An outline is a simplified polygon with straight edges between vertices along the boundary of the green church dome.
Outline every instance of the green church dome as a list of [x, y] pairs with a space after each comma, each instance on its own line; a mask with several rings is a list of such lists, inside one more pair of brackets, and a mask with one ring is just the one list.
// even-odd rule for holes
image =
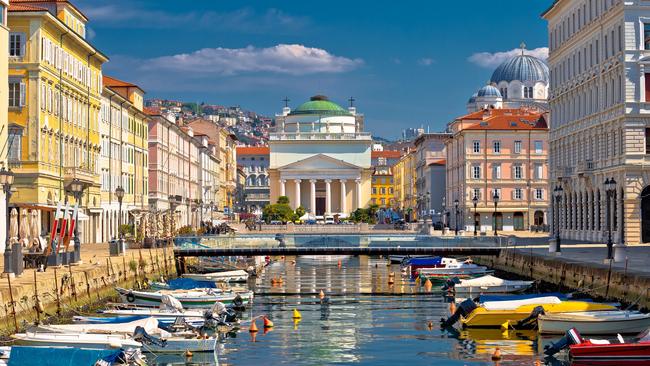
[[345, 116], [352, 116], [349, 112], [337, 104], [331, 101], [326, 96], [320, 95], [310, 97], [310, 101], [304, 103], [289, 113], [289, 115], [321, 115], [338, 116], [336, 115]]

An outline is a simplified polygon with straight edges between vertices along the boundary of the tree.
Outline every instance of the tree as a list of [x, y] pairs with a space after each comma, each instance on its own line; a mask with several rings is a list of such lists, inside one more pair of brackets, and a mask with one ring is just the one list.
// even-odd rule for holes
[[268, 222], [278, 220], [284, 222], [292, 221], [294, 214], [294, 212], [289, 205], [289, 199], [285, 196], [280, 196], [276, 204], [266, 205], [263, 210], [263, 214], [264, 220]]
[[289, 204], [289, 198], [286, 196], [279, 196], [277, 200], [277, 204]]
[[296, 208], [295, 213], [298, 218], [302, 217], [306, 212], [305, 208], [302, 206], [300, 206]]

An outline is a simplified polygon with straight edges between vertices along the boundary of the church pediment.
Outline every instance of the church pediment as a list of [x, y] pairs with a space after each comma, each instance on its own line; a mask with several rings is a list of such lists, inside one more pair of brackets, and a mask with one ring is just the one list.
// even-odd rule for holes
[[279, 168], [280, 171], [288, 172], [295, 171], [303, 171], [307, 170], [312, 171], [325, 171], [330, 170], [353, 169], [358, 170], [360, 167], [342, 160], [336, 159], [324, 154], [318, 154], [292, 163]]

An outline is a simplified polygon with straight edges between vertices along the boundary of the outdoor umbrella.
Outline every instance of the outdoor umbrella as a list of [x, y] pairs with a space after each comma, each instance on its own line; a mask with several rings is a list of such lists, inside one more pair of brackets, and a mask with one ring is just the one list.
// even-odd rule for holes
[[10, 239], [10, 244], [12, 244], [18, 242], [18, 213], [16, 209], [15, 208], [11, 210], [10, 217], [9, 235]]
[[20, 240], [21, 246], [25, 248], [29, 245], [29, 232], [28, 217], [27, 210], [23, 209], [19, 212], [21, 212], [20, 219], [20, 226], [19, 228]]

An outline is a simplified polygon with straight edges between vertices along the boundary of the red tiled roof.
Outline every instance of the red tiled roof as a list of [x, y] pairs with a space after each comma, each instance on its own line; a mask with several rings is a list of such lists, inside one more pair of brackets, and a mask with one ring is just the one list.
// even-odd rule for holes
[[428, 166], [442, 166], [446, 165], [446, 159], [437, 159], [439, 160], [435, 160], [429, 163]]
[[392, 158], [399, 159], [402, 155], [403, 154], [399, 151], [393, 150], [386, 150], [382, 151], [372, 151], [371, 154], [371, 158], [377, 158], [381, 157], [388, 158]]
[[160, 115], [160, 108], [158, 107], [144, 107], [143, 110], [145, 114], [152, 115]]
[[548, 125], [542, 112], [532, 111], [525, 109], [490, 109], [490, 110], [474, 112], [457, 119], [469, 124], [463, 126], [462, 130], [548, 130]]
[[270, 154], [270, 150], [268, 146], [255, 146], [251, 147], [245, 146], [237, 146], [236, 151], [237, 155], [268, 155]]
[[126, 82], [109, 76], [103, 75], [103, 85], [107, 86], [108, 87], [134, 87], [142, 90], [140, 87], [132, 83]]
[[[59, 3], [63, 3], [67, 4], [80, 14], [87, 22], [88, 18], [79, 8], [77, 8], [74, 4], [68, 0], [10, 0], [10, 12], [13, 4], [15, 3], [20, 6], [27, 6], [23, 4], [29, 3], [36, 4]], [[27, 9], [23, 10], [13, 10], [14, 11], [48, 11], [48, 9], [42, 8], [43, 9], [36, 10], [32, 9], [32, 10]]]
[[23, 4], [15, 4], [16, 0], [13, 0], [9, 5], [8, 11], [10, 12], [15, 11], [47, 11], [47, 9], [40, 7], [31, 5]]

